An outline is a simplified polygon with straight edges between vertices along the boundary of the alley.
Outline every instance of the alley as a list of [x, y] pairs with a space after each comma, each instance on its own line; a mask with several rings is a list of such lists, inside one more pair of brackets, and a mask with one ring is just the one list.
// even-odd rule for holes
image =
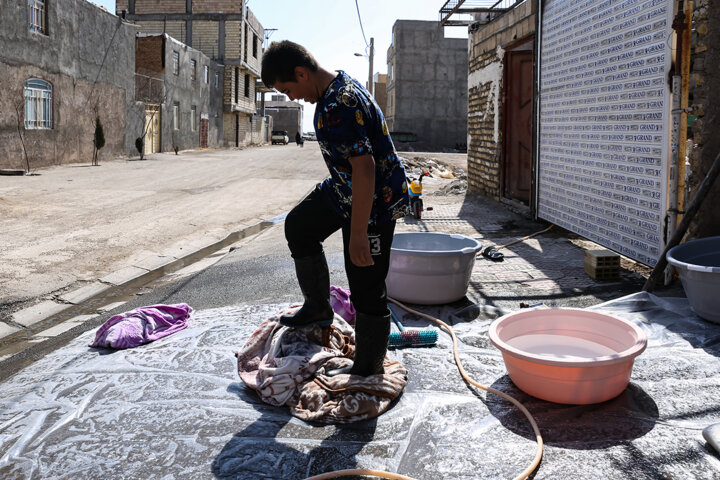
[[327, 174], [316, 143], [308, 142], [302, 150], [293, 145], [256, 147], [240, 150], [190, 151], [173, 154], [154, 154], [145, 160], [117, 160], [105, 162], [99, 167], [84, 165], [65, 165], [39, 170], [37, 176], [14, 177], [0, 176], [0, 229], [3, 233], [0, 256], [0, 319], [6, 319], [19, 309], [81, 287], [129, 266], [168, 261], [187, 251], [216, 241], [241, 228], [284, 213]]

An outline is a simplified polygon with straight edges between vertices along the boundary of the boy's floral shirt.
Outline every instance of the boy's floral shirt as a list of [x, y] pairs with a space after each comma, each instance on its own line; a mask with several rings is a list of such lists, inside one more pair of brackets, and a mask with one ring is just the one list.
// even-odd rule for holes
[[352, 169], [349, 161], [351, 157], [371, 154], [375, 162], [375, 193], [369, 224], [380, 224], [405, 216], [408, 203], [407, 183], [404, 169], [396, 153], [382, 112], [367, 90], [343, 71], [339, 72], [317, 103], [314, 118], [314, 124], [318, 142], [331, 176], [322, 183], [322, 189], [329, 197], [337, 212], [347, 220], [351, 217], [352, 194]]

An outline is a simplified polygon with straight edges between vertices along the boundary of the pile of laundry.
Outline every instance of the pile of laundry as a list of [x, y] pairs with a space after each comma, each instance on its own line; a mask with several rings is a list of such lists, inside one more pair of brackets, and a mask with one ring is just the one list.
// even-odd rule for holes
[[287, 405], [292, 415], [306, 421], [325, 423], [350, 423], [377, 417], [386, 411], [390, 405], [403, 391], [407, 383], [407, 370], [399, 363], [385, 356], [384, 367], [385, 373], [366, 377], [345, 374], [329, 377], [324, 375], [325, 371], [340, 368], [351, 363], [354, 356], [354, 329], [337, 311], [328, 340], [324, 346], [322, 328], [293, 329], [280, 325], [280, 315], [295, 312], [301, 305], [293, 305], [263, 321], [237, 354], [238, 372], [244, 383], [257, 392], [264, 402], [278, 406]]

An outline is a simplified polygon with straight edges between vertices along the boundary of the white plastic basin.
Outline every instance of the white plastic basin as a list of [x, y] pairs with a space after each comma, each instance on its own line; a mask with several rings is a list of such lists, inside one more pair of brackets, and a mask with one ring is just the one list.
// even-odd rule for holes
[[646, 349], [647, 337], [641, 328], [630, 322], [608, 315], [576, 309], [541, 309], [510, 314], [499, 318], [492, 323], [488, 333], [491, 342], [501, 351], [509, 375], [514, 384], [529, 395], [553, 402], [567, 404], [589, 404], [602, 402], [618, 396], [628, 385], [635, 358]]
[[675, 267], [680, 277], [684, 289], [691, 307], [696, 314], [704, 319], [720, 324], [720, 236], [695, 240], [676, 246], [669, 250], [666, 256], [668, 263]]
[[395, 234], [391, 250], [389, 271], [386, 281], [388, 296], [404, 302], [426, 305], [432, 305], [449, 303], [465, 297], [477, 253], [483, 247], [480, 242], [472, 238], [457, 234], [409, 232]]

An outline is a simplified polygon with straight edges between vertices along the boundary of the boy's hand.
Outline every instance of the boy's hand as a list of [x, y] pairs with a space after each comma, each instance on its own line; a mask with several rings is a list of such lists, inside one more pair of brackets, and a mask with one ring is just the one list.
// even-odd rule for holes
[[368, 238], [366, 233], [355, 234], [351, 232], [349, 244], [349, 253], [351, 262], [358, 267], [365, 267], [375, 265], [371, 254]]
[[351, 263], [359, 267], [364, 267], [374, 265], [371, 254], [367, 231], [373, 200], [375, 175], [375, 163], [371, 154], [349, 158], [352, 168], [352, 210], [349, 246], [348, 246]]

